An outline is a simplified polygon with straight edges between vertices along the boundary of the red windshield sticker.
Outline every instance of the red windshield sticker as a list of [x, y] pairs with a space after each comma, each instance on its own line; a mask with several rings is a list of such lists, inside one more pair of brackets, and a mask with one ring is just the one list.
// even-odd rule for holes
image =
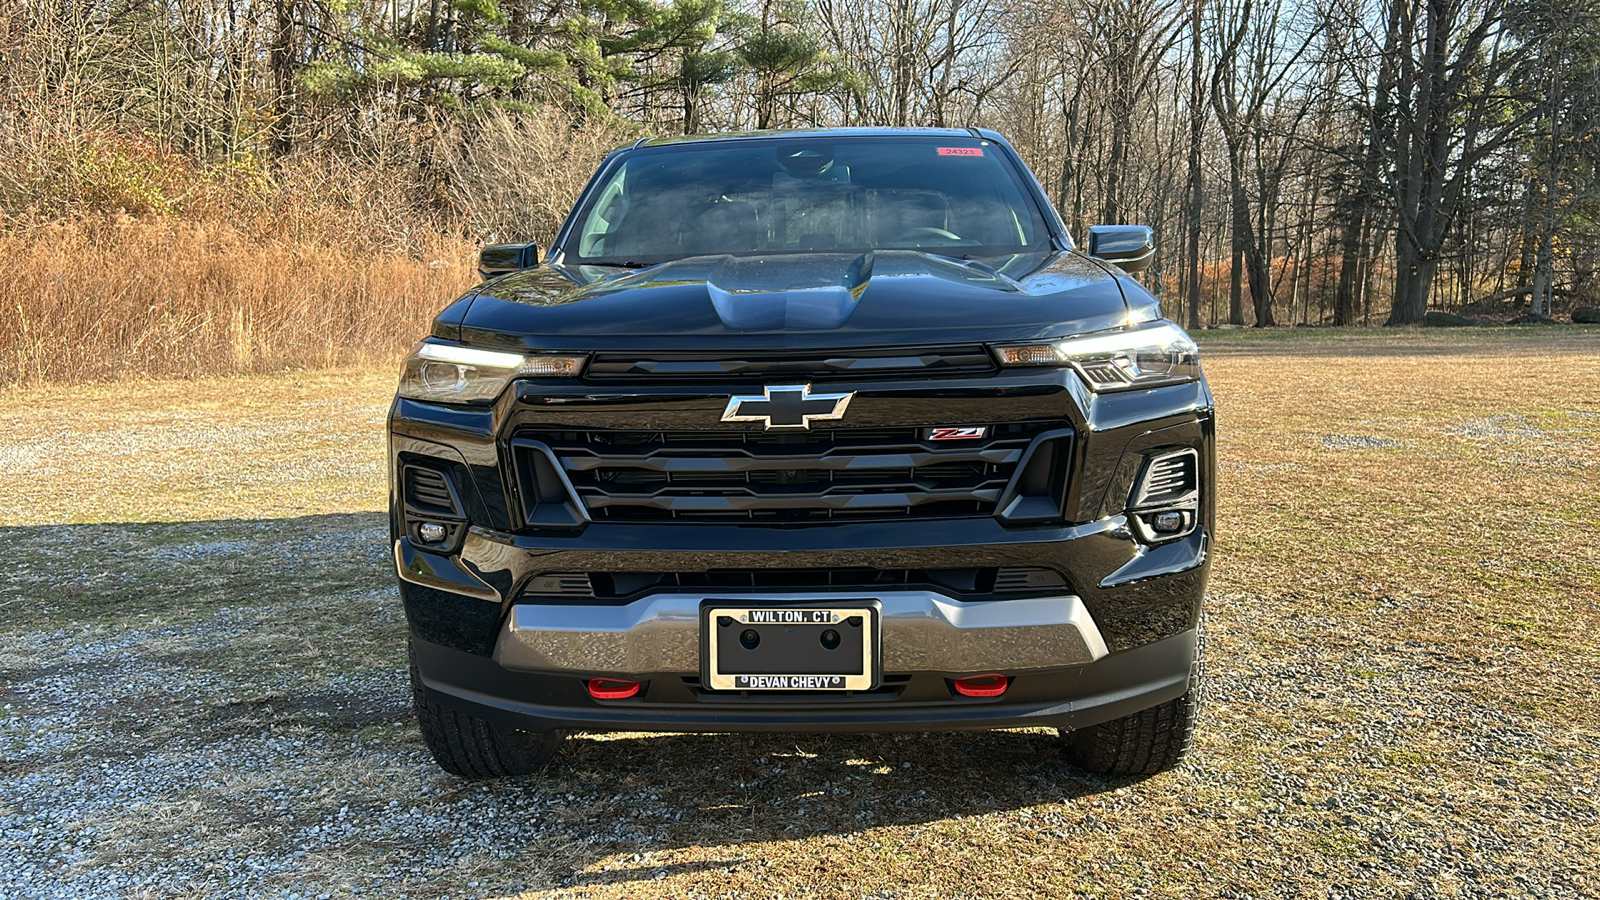
[[980, 157], [984, 155], [982, 148], [972, 147], [940, 147], [936, 149], [939, 156], [961, 156]]

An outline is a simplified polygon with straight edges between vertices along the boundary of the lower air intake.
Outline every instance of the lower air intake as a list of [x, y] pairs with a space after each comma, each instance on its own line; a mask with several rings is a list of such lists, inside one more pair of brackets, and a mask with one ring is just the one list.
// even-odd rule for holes
[[1146, 462], [1135, 491], [1133, 506], [1139, 508], [1172, 504], [1183, 500], [1198, 492], [1198, 454], [1193, 448], [1153, 456]]
[[404, 469], [404, 499], [410, 510], [419, 515], [440, 518], [458, 519], [465, 517], [460, 502], [447, 476], [441, 471], [421, 465], [407, 465]]

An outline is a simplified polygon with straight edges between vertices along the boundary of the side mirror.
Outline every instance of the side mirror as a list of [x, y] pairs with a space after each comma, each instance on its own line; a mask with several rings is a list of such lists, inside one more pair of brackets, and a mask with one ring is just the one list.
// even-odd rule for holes
[[539, 263], [539, 248], [535, 242], [494, 244], [484, 246], [479, 253], [478, 271], [481, 279], [486, 280], [520, 270], [536, 267]]
[[1119, 266], [1128, 272], [1138, 272], [1148, 268], [1154, 258], [1156, 251], [1153, 241], [1153, 231], [1149, 226], [1129, 225], [1098, 225], [1089, 227], [1087, 252], [1091, 256]]

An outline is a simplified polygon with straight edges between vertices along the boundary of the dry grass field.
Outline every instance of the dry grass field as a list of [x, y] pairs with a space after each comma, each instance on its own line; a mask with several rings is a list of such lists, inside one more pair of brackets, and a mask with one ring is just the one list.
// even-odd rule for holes
[[401, 621], [385, 554], [382, 421], [394, 373], [357, 371], [6, 390], [0, 399], [0, 896], [522, 896], [561, 898], [1369, 897], [1592, 896], [1600, 892], [1600, 330], [1567, 328], [1364, 333], [1311, 330], [1203, 336], [1221, 414], [1220, 491], [1205, 712], [1193, 763], [1142, 783], [1086, 777], [1067, 767], [1046, 732], [879, 736], [579, 736], [542, 777], [488, 785], [455, 780], [434, 768], [408, 718]]
[[[407, 349], [432, 315], [471, 282], [473, 249], [464, 242], [421, 234], [409, 249], [351, 247], [293, 235], [289, 224], [274, 225], [284, 234], [263, 236], [262, 229], [213, 222], [129, 221], [60, 223], [23, 230], [0, 229], [0, 279], [10, 298], [0, 305], [0, 384], [277, 372], [287, 369], [371, 364]], [[86, 260], [131, 260], [131, 265], [90, 265]]]

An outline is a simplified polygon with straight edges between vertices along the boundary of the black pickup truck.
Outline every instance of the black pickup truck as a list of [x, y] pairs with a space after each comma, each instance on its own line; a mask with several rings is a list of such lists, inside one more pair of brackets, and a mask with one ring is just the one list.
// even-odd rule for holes
[[541, 260], [534, 244], [490, 245], [479, 256], [483, 283], [443, 310], [407, 362], [389, 420], [393, 552], [409, 627], [414, 696], [423, 735], [441, 767], [467, 777], [535, 772], [570, 731], [861, 731], [1056, 727], [1071, 761], [1097, 773], [1150, 774], [1177, 764], [1192, 741], [1199, 686], [1201, 610], [1213, 518], [1214, 406], [1191, 340], [1130, 276], [1155, 254], [1147, 227], [1093, 227], [1081, 253], [1031, 173], [1000, 135], [984, 130], [846, 129], [643, 140], [607, 156]]

